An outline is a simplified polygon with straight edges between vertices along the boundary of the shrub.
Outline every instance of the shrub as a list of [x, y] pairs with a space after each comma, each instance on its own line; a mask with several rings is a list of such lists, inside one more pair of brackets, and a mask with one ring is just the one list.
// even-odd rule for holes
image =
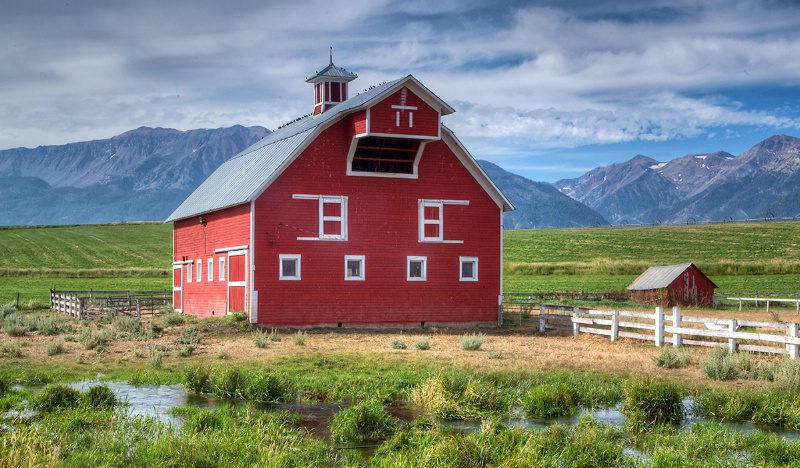
[[245, 391], [245, 394], [248, 399], [259, 402], [293, 402], [295, 398], [293, 385], [288, 377], [283, 374], [271, 373], [260, 371], [250, 378]]
[[266, 348], [268, 344], [269, 340], [268, 336], [268, 332], [264, 331], [265, 330], [256, 329], [253, 333], [254, 344], [259, 348]]
[[27, 326], [15, 323], [8, 323], [4, 325], [4, 330], [6, 334], [12, 337], [20, 337], [25, 336], [28, 330]]
[[82, 399], [81, 393], [78, 391], [64, 385], [52, 385], [47, 387], [40, 393], [31, 397], [31, 403], [33, 407], [42, 411], [46, 411], [58, 408], [76, 408], [80, 406]]
[[415, 342], [415, 349], [420, 350], [426, 350], [430, 349], [430, 337], [422, 337]]
[[246, 320], [247, 316], [246, 312], [242, 311], [235, 311], [230, 314], [234, 322], [241, 322]]
[[162, 367], [164, 357], [168, 355], [166, 346], [153, 346], [149, 348], [151, 364], [153, 368], [158, 369]]
[[732, 380], [737, 378], [739, 373], [737, 362], [728, 352], [725, 348], [714, 348], [705, 359], [701, 360], [701, 370], [710, 378], [714, 380]]
[[376, 442], [391, 436], [398, 426], [398, 419], [388, 413], [382, 404], [377, 401], [366, 401], [341, 411], [332, 419], [330, 428], [332, 440], [337, 443], [351, 443]]
[[461, 349], [467, 351], [474, 351], [479, 350], [482, 345], [485, 341], [485, 335], [481, 333], [473, 333], [471, 334], [462, 336], [460, 340]]
[[114, 319], [113, 324], [115, 329], [119, 332], [123, 332], [128, 334], [127, 338], [132, 340], [145, 341], [150, 338], [150, 337], [144, 325], [138, 317], [133, 317], [121, 316]]
[[281, 338], [280, 334], [278, 330], [274, 328], [272, 328], [269, 334], [269, 340], [273, 342], [280, 342]]
[[56, 341], [49, 344], [46, 349], [47, 356], [51, 356], [63, 353], [63, 349], [64, 343], [63, 341]]
[[397, 339], [399, 340], [394, 340], [391, 345], [392, 349], [406, 349], [407, 347], [404, 341]]
[[167, 326], [175, 326], [182, 325], [185, 320], [183, 314], [175, 312], [172, 310], [165, 312], [162, 316], [162, 322]]
[[176, 344], [192, 345], [196, 345], [200, 344], [202, 335], [199, 330], [196, 326], [189, 326], [184, 329], [180, 337], [176, 339]]
[[305, 344], [305, 340], [307, 335], [304, 331], [300, 330], [298, 330], [298, 331], [294, 336], [294, 341], [295, 345], [299, 346], [303, 346]]
[[52, 317], [39, 317], [37, 327], [40, 335], [47, 336], [54, 336], [60, 334], [63, 330], [61, 322], [59, 319]]
[[3, 319], [8, 316], [18, 311], [16, 307], [15, 304], [11, 303], [3, 305], [0, 309], [0, 319]]
[[659, 424], [668, 423], [672, 424], [680, 422], [683, 418], [684, 414], [682, 403], [683, 397], [683, 392], [676, 384], [667, 382], [660, 383], [643, 380], [629, 382], [625, 388], [626, 394], [626, 400], [620, 411], [628, 417], [626, 425], [635, 432], [640, 424], [647, 425], [654, 423]]
[[681, 368], [690, 364], [692, 360], [691, 354], [683, 348], [676, 348], [667, 346], [662, 348], [661, 354], [657, 356], [653, 355], [651, 359], [656, 366], [666, 368]]
[[117, 404], [117, 400], [113, 392], [107, 385], [98, 385], [90, 388], [86, 395], [86, 402], [88, 406], [102, 409], [111, 408]]
[[785, 357], [774, 366], [773, 380], [778, 388], [786, 391], [795, 392], [800, 392], [800, 359], [789, 359]]
[[536, 386], [530, 389], [522, 398], [523, 406], [530, 416], [541, 418], [552, 418], [574, 414], [577, 410], [577, 398], [573, 387], [565, 383], [556, 383], [552, 384], [545, 384]]
[[178, 357], [188, 357], [192, 355], [195, 349], [196, 349], [194, 345], [183, 345], [179, 351], [178, 355], [180, 356]]
[[115, 332], [112, 330], [85, 328], [84, 327], [79, 338], [79, 342], [87, 349], [95, 349], [104, 345], [115, 338]]
[[0, 343], [0, 356], [12, 358], [21, 356], [20, 343], [13, 341]]

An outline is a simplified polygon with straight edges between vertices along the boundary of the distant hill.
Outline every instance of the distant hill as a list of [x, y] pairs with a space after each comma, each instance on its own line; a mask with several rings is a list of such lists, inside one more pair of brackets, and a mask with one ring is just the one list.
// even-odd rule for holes
[[54, 146], [43, 146], [32, 149], [19, 148], [0, 151], [0, 225], [76, 224], [165, 219], [183, 200], [223, 162], [270, 133], [263, 127], [235, 126], [228, 128], [181, 131], [170, 129], [142, 127], [108, 139]]
[[484, 170], [514, 206], [517, 210], [504, 214], [504, 226], [509, 229], [531, 228], [576, 227], [604, 225], [610, 224], [604, 218], [595, 211], [563, 194], [549, 184], [541, 182], [535, 182], [518, 175], [506, 171], [494, 164], [487, 161], [478, 161]]
[[800, 213], [800, 138], [782, 135], [768, 138], [737, 157], [725, 152], [686, 155], [667, 162], [660, 162], [639, 154], [627, 162], [597, 168], [576, 179], [561, 180], [552, 184], [563, 193], [589, 206], [613, 223], [672, 223], [735, 220], [768, 217], [793, 217]]

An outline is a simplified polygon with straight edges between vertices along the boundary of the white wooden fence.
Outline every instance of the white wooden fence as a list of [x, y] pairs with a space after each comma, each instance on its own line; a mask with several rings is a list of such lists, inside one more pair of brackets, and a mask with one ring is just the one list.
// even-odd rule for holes
[[658, 347], [671, 342], [674, 347], [685, 345], [717, 347], [727, 347], [732, 353], [738, 350], [781, 354], [785, 353], [792, 359], [797, 358], [800, 341], [798, 337], [798, 323], [752, 321], [688, 316], [682, 316], [680, 307], [674, 307], [670, 314], [665, 314], [663, 307], [655, 307], [655, 313], [599, 310], [577, 307], [568, 307], [539, 304], [524, 303], [520, 304], [504, 304], [501, 316], [501, 325], [538, 326], [539, 331], [543, 333], [549, 330], [569, 330], [574, 334], [587, 333], [608, 336], [612, 342], [620, 338], [628, 338], [651, 341]]

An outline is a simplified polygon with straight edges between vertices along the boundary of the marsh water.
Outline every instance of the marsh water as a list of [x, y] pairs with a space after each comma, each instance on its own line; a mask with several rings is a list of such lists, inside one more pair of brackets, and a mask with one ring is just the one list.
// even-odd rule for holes
[[[114, 393], [118, 401], [125, 403], [127, 414], [131, 417], [152, 417], [179, 429], [183, 425], [184, 417], [171, 414], [173, 408], [186, 406], [214, 408], [232, 404], [241, 404], [245, 401], [232, 401], [205, 394], [189, 394], [182, 385], [133, 385], [125, 382], [86, 380], [69, 384], [74, 389], [85, 392], [92, 386], [104, 384]], [[276, 409], [289, 412], [297, 416], [301, 425], [318, 437], [328, 439], [330, 423], [334, 416], [347, 405], [316, 403], [277, 403], [275, 404], [260, 404], [265, 410]], [[620, 427], [625, 423], [626, 418], [618, 408], [605, 408], [601, 409], [581, 409], [575, 416], [547, 419], [533, 418], [526, 415], [521, 409], [515, 409], [505, 422], [508, 427], [521, 427], [529, 429], [542, 429], [555, 424], [575, 425], [583, 416], [590, 415], [597, 421]], [[722, 424], [734, 430], [746, 432], [757, 430], [773, 433], [787, 440], [800, 440], [800, 432], [772, 426], [756, 425], [749, 422], [738, 423], [724, 422]], [[387, 407], [390, 413], [402, 421], [411, 421], [426, 414], [411, 404], [401, 401], [396, 401]], [[447, 420], [436, 420], [440, 425], [455, 430], [467, 432], [481, 431], [481, 421]], [[707, 421], [693, 414], [693, 401], [688, 398], [683, 401], [686, 416], [680, 426], [689, 429], [693, 423]]]

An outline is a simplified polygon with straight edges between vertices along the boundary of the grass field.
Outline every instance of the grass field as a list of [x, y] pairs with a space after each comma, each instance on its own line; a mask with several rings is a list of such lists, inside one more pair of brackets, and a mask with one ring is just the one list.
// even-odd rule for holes
[[[504, 290], [508, 292], [598, 291], [621, 290], [649, 266], [693, 262], [725, 291], [794, 293], [800, 289], [800, 222], [773, 223], [526, 230], [505, 231], [504, 236]], [[127, 224], [41, 227], [0, 227], [0, 304], [16, 300], [18, 292], [22, 303], [32, 300], [47, 303], [50, 289], [162, 290], [170, 288], [171, 240], [172, 225], [157, 223], [132, 223]]]

